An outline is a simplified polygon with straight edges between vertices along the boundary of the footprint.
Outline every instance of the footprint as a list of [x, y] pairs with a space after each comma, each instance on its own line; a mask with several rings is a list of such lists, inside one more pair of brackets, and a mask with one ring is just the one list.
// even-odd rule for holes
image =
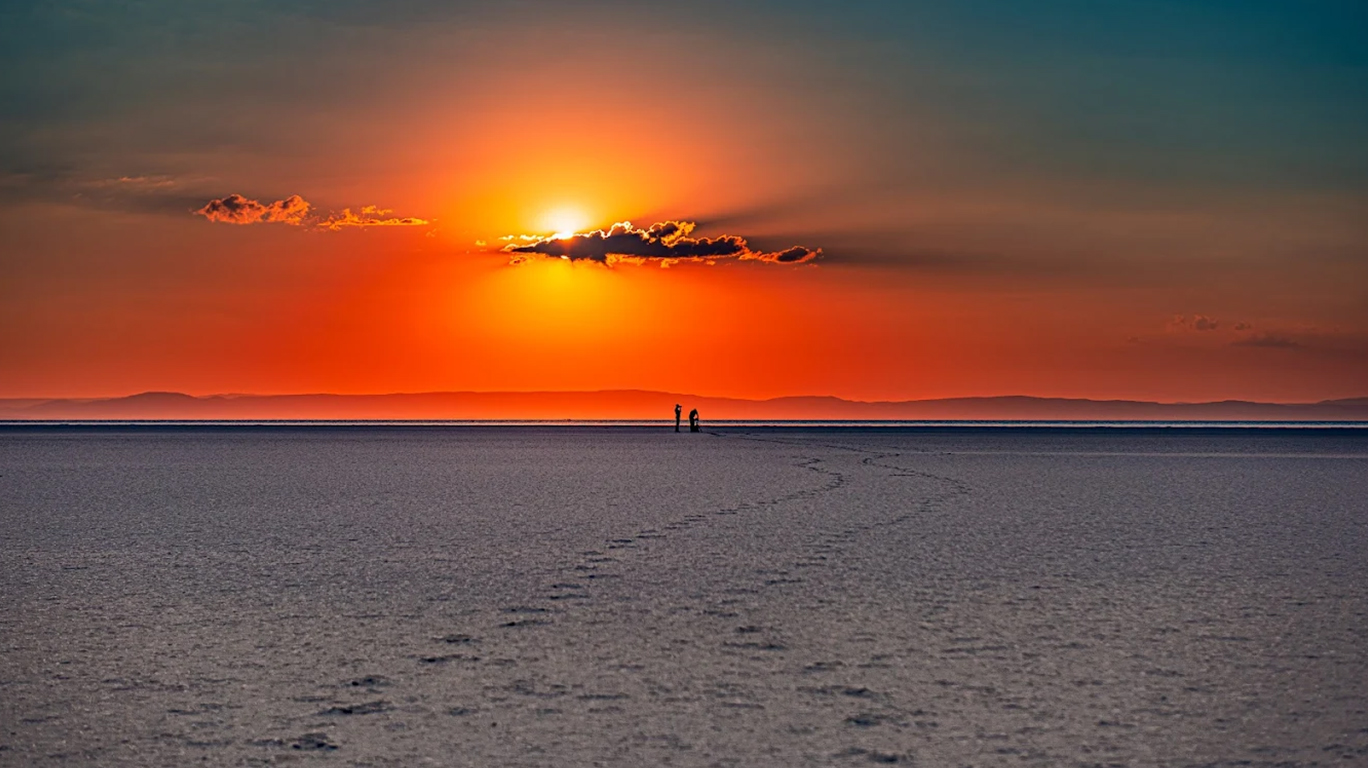
[[377, 688], [387, 686], [391, 684], [390, 680], [381, 676], [365, 676], [365, 677], [354, 679], [344, 685], [351, 687], [356, 687]]
[[317, 732], [313, 732], [304, 734], [290, 744], [291, 749], [306, 751], [330, 751], [338, 749], [338, 745], [331, 743], [325, 733]]
[[418, 663], [431, 665], [446, 664], [451, 662], [458, 661], [473, 663], [480, 661], [480, 657], [471, 655], [459, 654], [449, 654], [445, 655], [418, 657]]
[[507, 622], [499, 625], [502, 628], [520, 628], [540, 626], [545, 626], [551, 624], [551, 621], [540, 619], [522, 619]]
[[774, 652], [787, 650], [786, 647], [780, 644], [771, 642], [728, 642], [721, 644], [725, 647], [741, 650], [764, 651], [769, 651]]
[[381, 713], [392, 709], [388, 702], [381, 700], [358, 704], [333, 706], [319, 712], [320, 715], [361, 715]]

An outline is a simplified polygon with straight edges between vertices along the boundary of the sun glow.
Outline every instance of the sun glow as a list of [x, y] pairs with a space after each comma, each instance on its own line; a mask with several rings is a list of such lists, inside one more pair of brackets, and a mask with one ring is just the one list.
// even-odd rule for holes
[[553, 231], [553, 237], [559, 239], [567, 239], [588, 228], [588, 217], [584, 215], [582, 211], [574, 208], [558, 208], [545, 215], [543, 221], [547, 228]]

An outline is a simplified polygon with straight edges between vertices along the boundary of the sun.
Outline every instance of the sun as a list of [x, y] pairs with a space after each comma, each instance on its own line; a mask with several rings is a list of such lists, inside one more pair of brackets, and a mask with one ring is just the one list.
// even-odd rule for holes
[[563, 207], [548, 212], [543, 218], [544, 227], [553, 231], [553, 237], [560, 239], [565, 239], [575, 235], [588, 227], [588, 217], [579, 209], [568, 207]]

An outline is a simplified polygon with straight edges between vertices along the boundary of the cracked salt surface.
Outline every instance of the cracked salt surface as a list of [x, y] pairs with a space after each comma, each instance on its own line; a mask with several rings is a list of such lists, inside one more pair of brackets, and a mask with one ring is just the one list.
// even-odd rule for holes
[[1179, 432], [738, 429], [697, 436], [642, 428], [237, 428], [0, 429], [0, 765], [336, 764], [341, 765], [1339, 765], [1368, 764], [1368, 439], [1350, 434], [1285, 431]]

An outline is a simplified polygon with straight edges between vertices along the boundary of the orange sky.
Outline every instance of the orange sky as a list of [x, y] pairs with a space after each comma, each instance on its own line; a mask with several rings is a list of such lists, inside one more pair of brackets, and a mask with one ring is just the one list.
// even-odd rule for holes
[[[899, 46], [852, 31], [816, 47], [813, 28], [775, 33], [656, 25], [656, 16], [604, 12], [501, 34], [516, 21], [493, 14], [471, 24], [284, 26], [319, 48], [282, 71], [269, 56], [223, 64], [222, 83], [135, 83], [131, 111], [95, 103], [84, 118], [59, 124], [39, 113], [15, 135], [48, 166], [8, 164], [0, 222], [0, 397], [111, 396], [147, 390], [223, 393], [652, 389], [738, 397], [825, 393], [862, 400], [1009, 394], [1170, 400], [1247, 399], [1298, 401], [1368, 395], [1368, 203], [1353, 185], [1239, 181], [1174, 158], [1170, 170], [1122, 168], [1144, 148], [1117, 138], [1116, 154], [1082, 159], [1080, 144], [1037, 114], [1045, 106], [993, 100], [994, 73], [949, 59], [902, 61]], [[514, 267], [500, 237], [604, 228], [618, 222], [698, 221], [695, 237], [741, 236], [756, 254], [800, 245], [823, 253], [799, 265], [736, 260], [611, 265], [537, 257]], [[213, 221], [193, 210], [232, 193], [266, 204], [297, 194], [312, 206], [307, 219], [241, 224]], [[327, 229], [345, 209], [375, 221], [413, 216], [424, 224]], [[1224, 162], [1221, 151], [1191, 139], [1190, 156]], [[1276, 135], [1259, 151], [1286, 164]], [[197, 62], [189, 44], [166, 54]], [[1055, 76], [1051, 85], [1068, 98], [1070, 83]]]

